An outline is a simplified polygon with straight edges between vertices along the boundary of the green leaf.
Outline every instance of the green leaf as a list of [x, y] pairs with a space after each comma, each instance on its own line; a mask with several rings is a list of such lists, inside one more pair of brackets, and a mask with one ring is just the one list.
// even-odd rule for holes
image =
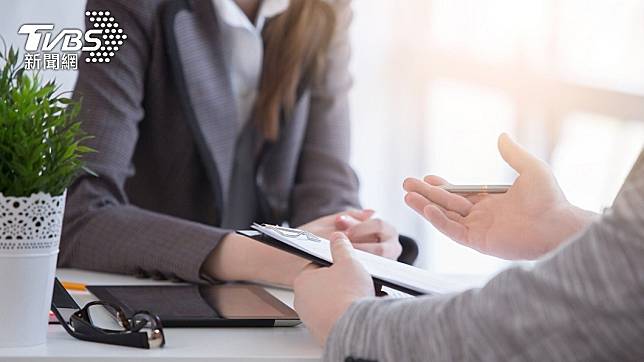
[[38, 73], [25, 71], [17, 62], [19, 55], [11, 46], [6, 53], [0, 55], [0, 192], [5, 195], [18, 196], [26, 196], [40, 191], [59, 196], [81, 172], [94, 174], [83, 166], [83, 155], [95, 151], [84, 144], [91, 136], [82, 131], [78, 117], [81, 104], [59, 93], [60, 86], [54, 81], [43, 82]]
[[8, 64], [15, 65], [17, 61], [17, 54], [14, 50], [13, 47], [11, 47], [8, 54]]
[[61, 103], [66, 105], [73, 104], [75, 101], [69, 98], [60, 98], [57, 100]]

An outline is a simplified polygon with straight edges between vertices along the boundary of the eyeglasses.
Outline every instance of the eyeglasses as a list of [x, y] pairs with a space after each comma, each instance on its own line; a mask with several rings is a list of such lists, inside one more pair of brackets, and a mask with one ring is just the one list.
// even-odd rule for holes
[[263, 224], [262, 226], [270, 229], [278, 233], [283, 236], [290, 238], [305, 237], [308, 241], [321, 242], [322, 240], [321, 238], [307, 231], [285, 227], [278, 226], [274, 225]]
[[[159, 348], [165, 346], [165, 338], [161, 322], [158, 316], [146, 311], [139, 311], [128, 317], [120, 307], [107, 302], [96, 301], [86, 304], [81, 310], [56, 278], [54, 288], [54, 297], [51, 309], [60, 323], [70, 335], [80, 340], [148, 349], [153, 348]], [[68, 309], [74, 305], [76, 310], [69, 317], [67, 322], [59, 309]], [[74, 304], [71, 306], [69, 300]]]

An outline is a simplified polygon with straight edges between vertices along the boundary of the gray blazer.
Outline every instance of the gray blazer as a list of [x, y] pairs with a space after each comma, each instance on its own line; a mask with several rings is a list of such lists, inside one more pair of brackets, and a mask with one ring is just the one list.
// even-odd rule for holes
[[512, 268], [501, 273], [480, 289], [447, 296], [381, 300], [367, 299], [354, 303], [336, 325], [327, 343], [325, 357], [327, 361], [358, 360], [401, 361], [644, 361], [644, 153], [643, 151], [612, 207], [597, 221], [541, 260], [532, 269]]
[[357, 177], [349, 165], [349, 130], [348, 91], [352, 82], [348, 71], [349, 50], [347, 31], [351, 16], [348, 1], [342, 0], [334, 2], [338, 25], [328, 55], [326, 72], [317, 84], [300, 84], [297, 103], [289, 119], [283, 117], [280, 137], [276, 143], [266, 142], [253, 127], [240, 128], [221, 40], [214, 6], [210, 0], [101, 1], [88, 0], [87, 10], [109, 10], [129, 37], [110, 63], [87, 63], [81, 58], [75, 97], [82, 98], [81, 125], [93, 138], [87, 143], [97, 151], [86, 157], [87, 167], [98, 175], [82, 174], [69, 189], [59, 260], [60, 266], [196, 281], [201, 280], [199, 268], [220, 239], [234, 228], [248, 226], [252, 221], [283, 222], [299, 225], [321, 216], [359, 206]]

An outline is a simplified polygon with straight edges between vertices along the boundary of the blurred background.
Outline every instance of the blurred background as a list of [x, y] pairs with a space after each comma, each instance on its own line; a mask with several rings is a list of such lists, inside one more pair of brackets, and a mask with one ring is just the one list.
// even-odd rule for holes
[[568, 198], [579, 206], [596, 211], [610, 205], [644, 142], [644, 0], [404, 0], [356, 0], [352, 38], [354, 50], [352, 71], [355, 77], [355, 87], [351, 97], [353, 117], [353, 164], [361, 177], [363, 202], [423, 243], [419, 265], [435, 271], [446, 273], [490, 274], [506, 266], [506, 262], [474, 252], [447, 240], [404, 205], [401, 184], [406, 175], [438, 174], [455, 183], [511, 183], [516, 174], [501, 159], [495, 147], [498, 134], [506, 130], [532, 151], [551, 164]]
[[[596, 211], [610, 205], [635, 158], [644, 144], [644, 0], [353, 0], [354, 20], [351, 34], [354, 52], [351, 67], [355, 82], [351, 96], [352, 114], [352, 162], [362, 181], [362, 199], [365, 206], [377, 209], [380, 215], [422, 243], [418, 265], [440, 273], [489, 275], [507, 266], [507, 262], [477, 253], [447, 240], [404, 205], [401, 184], [405, 177], [438, 174], [455, 183], [511, 183], [516, 174], [501, 159], [496, 149], [496, 138], [502, 131], [507, 131], [532, 151], [551, 164], [568, 198], [579, 206]], [[26, 38], [15, 34], [22, 23], [54, 22], [57, 30], [64, 27], [82, 27], [84, 0], [0, 2], [0, 32], [7, 42], [22, 47]], [[50, 71], [44, 73], [46, 78], [56, 77], [68, 91], [74, 88], [75, 72]]]

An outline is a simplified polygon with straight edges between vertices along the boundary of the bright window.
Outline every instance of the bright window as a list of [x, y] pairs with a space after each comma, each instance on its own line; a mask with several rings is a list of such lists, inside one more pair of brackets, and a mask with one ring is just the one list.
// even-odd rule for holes
[[642, 1], [524, 0], [424, 0], [397, 2], [386, 0], [358, 0], [354, 2], [355, 19], [352, 35], [354, 54], [352, 68], [355, 78], [355, 89], [351, 96], [353, 125], [353, 162], [362, 180], [362, 200], [423, 244], [419, 265], [443, 273], [490, 274], [505, 266], [507, 262], [472, 251], [446, 239], [404, 205], [400, 185], [405, 176], [442, 175], [455, 183], [492, 183], [511, 182], [515, 176], [498, 155], [495, 138], [503, 131], [510, 133], [533, 152], [551, 164], [568, 198], [579, 206], [598, 211], [609, 205], [644, 143], [644, 5]]

